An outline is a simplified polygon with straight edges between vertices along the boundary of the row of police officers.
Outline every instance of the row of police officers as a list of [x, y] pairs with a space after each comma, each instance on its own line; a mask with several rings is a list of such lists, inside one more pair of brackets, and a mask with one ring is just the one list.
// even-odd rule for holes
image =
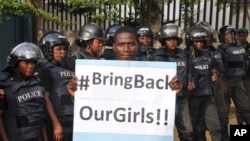
[[[183, 86], [182, 90], [177, 92], [176, 111], [176, 118], [175, 123], [180, 141], [201, 141], [206, 140], [205, 133], [207, 129], [210, 134], [212, 141], [228, 141], [229, 137], [228, 133], [229, 115], [231, 100], [234, 102], [240, 124], [250, 124], [250, 106], [246, 89], [249, 85], [250, 78], [249, 73], [249, 46], [243, 47], [243, 42], [239, 43], [236, 38], [237, 33], [249, 33], [245, 28], [237, 31], [231, 25], [226, 25], [220, 28], [219, 33], [220, 46], [214, 46], [213, 41], [215, 38], [214, 30], [210, 24], [204, 21], [194, 23], [185, 36], [185, 43], [186, 47], [183, 49], [179, 47], [183, 40], [181, 36], [181, 28], [173, 23], [164, 24], [160, 29], [159, 34], [159, 40], [161, 47], [157, 49], [153, 47], [155, 38], [151, 29], [146, 26], [137, 27], [135, 30], [136, 39], [138, 43], [138, 49], [134, 61], [152, 61], [177, 62], [177, 75]], [[104, 33], [101, 27], [96, 24], [91, 23], [82, 26], [75, 44], [79, 46], [80, 51], [73, 55], [69, 55], [70, 44], [65, 36], [61, 33], [53, 31], [44, 34], [40, 40], [38, 46], [32, 43], [21, 43], [14, 47], [7, 57], [6, 67], [2, 69], [0, 76], [0, 135], [3, 140], [37, 141], [42, 140], [58, 140], [68, 141], [72, 140], [73, 126], [73, 100], [67, 91], [67, 85], [74, 73], [75, 63], [75, 59], [95, 59], [118, 60], [117, 55], [112, 46], [114, 42], [114, 36], [117, 30], [123, 26], [118, 24], [112, 25]]]

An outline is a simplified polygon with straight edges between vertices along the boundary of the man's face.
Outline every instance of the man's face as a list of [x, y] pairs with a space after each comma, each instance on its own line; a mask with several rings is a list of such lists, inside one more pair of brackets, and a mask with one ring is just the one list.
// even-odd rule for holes
[[247, 41], [248, 34], [246, 33], [238, 33], [237, 38], [237, 40], [241, 43], [243, 43]]
[[135, 57], [138, 49], [138, 47], [135, 35], [134, 35], [130, 33], [125, 32], [123, 33], [118, 34], [115, 41], [113, 45], [114, 50], [118, 59], [121, 60], [134, 60]]

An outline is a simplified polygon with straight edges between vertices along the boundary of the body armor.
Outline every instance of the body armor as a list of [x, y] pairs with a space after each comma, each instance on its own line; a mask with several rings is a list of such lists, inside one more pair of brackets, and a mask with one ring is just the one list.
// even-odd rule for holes
[[5, 96], [7, 101], [7, 108], [8, 109], [4, 110], [3, 119], [6, 131], [10, 141], [22, 141], [34, 138], [40, 136], [42, 127], [45, 121], [46, 116], [46, 112], [44, 94], [44, 88], [40, 86], [40, 82], [34, 77], [30, 78], [30, 81], [17, 82], [12, 80], [12, 78], [5, 77], [0, 83], [4, 83], [4, 90], [6, 94]]
[[191, 64], [192, 70], [192, 76], [194, 79], [195, 84], [195, 88], [192, 91], [192, 96], [200, 96], [209, 95], [213, 95], [213, 85], [211, 77], [212, 71], [211, 72], [212, 68], [211, 67], [212, 63], [210, 54], [208, 50], [201, 50], [199, 56], [192, 58], [192, 66]]
[[246, 64], [245, 59], [246, 55], [245, 50], [244, 48], [236, 45], [235, 46], [232, 44], [222, 44], [219, 49], [222, 51], [224, 64], [226, 69], [225, 74], [225, 78], [229, 79], [232, 78], [240, 78], [244, 76], [246, 68]]
[[[176, 49], [174, 54], [170, 54], [165, 47], [163, 48], [161, 48], [155, 51], [154, 58], [157, 61], [172, 62], [176, 62], [177, 64], [177, 75], [180, 79], [181, 77], [181, 81], [184, 87], [186, 87], [188, 83], [187, 76], [187, 71], [188, 67], [187, 62], [187, 58], [183, 51], [182, 50], [178, 48]], [[184, 96], [188, 95], [189, 92], [185, 89], [184, 89], [176, 96]]]
[[47, 62], [44, 67], [49, 72], [52, 82], [52, 86], [50, 92], [50, 99], [57, 117], [61, 117], [69, 115], [73, 115], [73, 103], [70, 95], [68, 94], [67, 89], [66, 87], [71, 78], [74, 73], [74, 72], [68, 69], [58, 66], [54, 65], [50, 62]]

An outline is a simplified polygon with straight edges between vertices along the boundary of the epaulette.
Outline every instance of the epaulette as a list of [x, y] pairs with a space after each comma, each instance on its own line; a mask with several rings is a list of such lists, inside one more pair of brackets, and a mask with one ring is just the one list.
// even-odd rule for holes
[[43, 59], [39, 60], [36, 64], [36, 68], [37, 70], [42, 69], [46, 69], [50, 68], [54, 66], [51, 62], [45, 59]]
[[154, 54], [156, 56], [162, 56], [166, 54], [165, 52], [165, 48], [164, 47], [160, 47], [162, 48], [155, 49]]
[[10, 74], [6, 72], [0, 72], [0, 86], [7, 86], [10, 84], [6, 81], [10, 78]]

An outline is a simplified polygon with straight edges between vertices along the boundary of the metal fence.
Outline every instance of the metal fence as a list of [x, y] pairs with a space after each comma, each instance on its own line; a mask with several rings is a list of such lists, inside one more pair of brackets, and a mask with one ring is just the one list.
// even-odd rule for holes
[[[190, 17], [194, 20], [191, 22], [202, 21], [207, 21], [213, 26], [215, 30], [218, 30], [221, 26], [226, 25], [231, 25], [236, 28], [243, 27], [250, 28], [250, 0], [236, 0], [229, 4], [224, 3], [220, 9], [216, 4], [218, 0], [201, 0], [198, 4], [192, 5], [191, 10], [187, 5], [187, 3], [181, 5], [179, 0], [171, 0], [169, 3], [164, 0], [155, 0], [161, 5], [160, 9], [161, 9], [160, 21], [159, 19], [160, 25], [170, 21], [176, 23], [181, 27], [185, 28], [189, 25], [187, 20], [182, 17], [187, 13], [187, 9], [194, 16]], [[43, 0], [42, 7], [45, 11], [59, 16], [62, 21], [66, 19], [72, 21], [72, 25], [66, 26], [57, 25], [50, 21], [43, 21], [42, 30], [66, 30], [79, 31], [80, 27], [88, 22], [87, 17], [83, 15], [69, 13], [67, 7], [63, 6], [64, 0]], [[117, 5], [116, 7], [119, 11], [114, 21], [103, 21], [100, 25], [105, 29], [110, 25], [115, 23], [124, 24], [123, 19], [127, 18], [134, 21], [137, 19], [133, 19], [137, 13], [135, 13], [135, 9], [127, 6], [128, 5]], [[187, 7], [185, 10], [185, 6]]]

